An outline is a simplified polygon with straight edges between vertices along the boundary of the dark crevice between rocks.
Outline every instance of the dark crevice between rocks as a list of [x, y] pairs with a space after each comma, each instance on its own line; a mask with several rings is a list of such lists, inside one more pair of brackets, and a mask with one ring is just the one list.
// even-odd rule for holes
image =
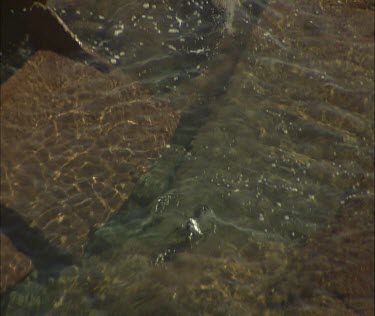
[[74, 263], [75, 261], [74, 257], [69, 253], [63, 251], [50, 243], [38, 229], [32, 227], [14, 210], [0, 203], [1, 217], [1, 232], [5, 234], [12, 242], [17, 249], [29, 257], [32, 261], [35, 268], [39, 273], [41, 280], [46, 279], [51, 276], [56, 275], [63, 268]]
[[[14, 210], [0, 203], [1, 220], [1, 224], [0, 228], [1, 232], [9, 238], [17, 250], [21, 252], [30, 258], [37, 273], [37, 279], [40, 284], [46, 284], [51, 277], [56, 277], [65, 268], [75, 263], [75, 259], [71, 254], [67, 253], [51, 244], [38, 229], [32, 227]], [[9, 301], [9, 296], [13, 289], [14, 288], [9, 288], [6, 292], [1, 295], [1, 314], [6, 312]]]
[[[207, 82], [203, 84], [204, 92], [192, 101], [188, 101], [190, 105], [187, 110], [182, 113], [179, 124], [171, 141], [172, 144], [184, 147], [187, 151], [191, 150], [193, 140], [199, 130], [206, 122], [217, 100], [225, 95], [227, 87], [236, 65], [245, 47], [245, 40], [246, 36], [251, 30], [251, 26], [247, 29], [242, 26], [242, 29], [236, 34], [229, 35], [223, 38], [219, 46], [219, 52], [209, 63], [207, 67], [208, 71], [204, 76], [203, 80]], [[244, 1], [243, 5], [251, 11], [254, 18], [258, 17], [266, 6], [266, 2], [261, 0]], [[192, 92], [199, 91], [202, 86], [199, 77], [197, 80], [193, 80], [187, 90]], [[184, 92], [182, 97], [189, 98], [189, 96]], [[183, 90], [187, 87], [183, 86], [179, 90]]]

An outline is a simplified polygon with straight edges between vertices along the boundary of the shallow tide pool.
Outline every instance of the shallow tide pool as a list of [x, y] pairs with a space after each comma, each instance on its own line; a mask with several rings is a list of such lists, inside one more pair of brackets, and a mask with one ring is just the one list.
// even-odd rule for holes
[[[35, 54], [24, 68], [25, 73], [39, 80], [14, 88], [23, 77], [17, 73], [2, 84], [1, 189], [2, 218], [13, 212], [39, 233], [56, 255], [34, 251], [34, 272], [1, 297], [3, 315], [374, 315], [374, 4], [370, 1], [198, 1], [71, 0], [47, 2], [79, 37], [110, 65], [109, 74], [54, 55]], [[2, 232], [11, 234], [14, 230], [2, 223]], [[26, 238], [13, 233], [18, 239]]]

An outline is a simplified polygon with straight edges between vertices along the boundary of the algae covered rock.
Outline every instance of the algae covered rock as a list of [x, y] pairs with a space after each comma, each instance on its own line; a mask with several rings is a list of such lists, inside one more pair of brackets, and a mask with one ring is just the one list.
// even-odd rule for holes
[[146, 206], [165, 192], [171, 184], [173, 180], [175, 171], [183, 159], [185, 152], [184, 148], [178, 146], [174, 146], [163, 152], [163, 156], [155, 163], [147, 173], [142, 176], [132, 192], [132, 198], [140, 204]]

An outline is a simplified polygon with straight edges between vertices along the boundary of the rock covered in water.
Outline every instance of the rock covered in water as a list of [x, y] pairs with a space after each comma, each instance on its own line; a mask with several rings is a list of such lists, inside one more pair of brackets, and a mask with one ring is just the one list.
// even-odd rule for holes
[[174, 176], [174, 172], [183, 159], [186, 150], [180, 146], [171, 146], [163, 152], [163, 156], [153, 165], [147, 173], [142, 176], [132, 192], [131, 198], [141, 205], [146, 206], [165, 192], [172, 183]]
[[41, 49], [51, 50], [61, 54], [72, 56], [79, 58], [91, 63], [100, 69], [108, 71], [110, 67], [108, 63], [95, 53], [92, 48], [85, 44], [74, 34], [57, 13], [48, 6], [45, 1], [24, 0], [22, 1], [12, 1], [4, 0], [1, 4], [1, 50], [2, 56], [1, 65], [1, 81], [4, 81], [31, 56], [34, 51]]
[[124, 2], [120, 0], [111, 1], [69, 0], [67, 1], [48, 1], [48, 5], [55, 9], [64, 21], [82, 41], [89, 43], [94, 49], [111, 64], [122, 68], [138, 77], [156, 91], [172, 91], [181, 83], [198, 75], [205, 64], [215, 53], [215, 46], [222, 36], [222, 29], [223, 15], [214, 6], [211, 1], [200, 0], [188, 1], [173, 0], [157, 1], [130, 1]]
[[269, 296], [270, 303], [276, 306], [283, 304], [289, 300], [289, 305], [284, 311], [289, 315], [372, 315], [374, 310], [374, 258], [372, 254], [374, 250], [374, 231], [373, 198], [357, 198], [350, 201], [341, 209], [342, 213], [331, 224], [309, 239], [305, 246], [296, 251], [284, 273], [271, 284], [273, 289]]
[[30, 259], [24, 254], [17, 250], [14, 246], [12, 242], [5, 234], [1, 233], [0, 235], [1, 249], [1, 256], [0, 266], [1, 272], [0, 289], [0, 293], [3, 294], [10, 288], [27, 276], [33, 269], [33, 265]]
[[2, 124], [1, 143], [1, 202], [17, 211], [30, 225], [42, 231], [50, 242], [74, 253], [80, 253], [90, 229], [103, 223], [126, 200], [136, 181], [146, 168], [149, 160], [156, 157], [168, 141], [178, 122], [178, 115], [171, 106], [164, 102], [159, 102], [148, 93], [139, 82], [119, 73], [104, 74], [93, 68], [48, 51], [38, 51], [18, 72], [1, 86], [1, 120]]

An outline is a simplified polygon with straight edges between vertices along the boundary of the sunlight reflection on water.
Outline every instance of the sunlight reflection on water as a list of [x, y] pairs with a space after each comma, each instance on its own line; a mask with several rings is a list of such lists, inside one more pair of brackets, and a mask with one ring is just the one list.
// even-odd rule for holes
[[[329, 2], [307, 1], [284, 3], [272, 0], [256, 20], [244, 6], [234, 13], [240, 17], [234, 25], [234, 33], [228, 32], [221, 10], [204, 1], [169, 1], [160, 6], [158, 2], [113, 1], [112, 5], [92, 2], [75, 1], [56, 9], [78, 35], [120, 69], [144, 82], [154, 93], [169, 101], [174, 110], [181, 111], [181, 120], [171, 141], [160, 157], [137, 182], [128, 200], [104, 226], [92, 232], [85, 248], [86, 252], [79, 265], [64, 269], [59, 276], [46, 281], [38, 280], [36, 273], [9, 295], [8, 315], [24, 311], [51, 314], [118, 315], [247, 315], [292, 313], [310, 315], [345, 314], [354, 309], [358, 314], [370, 312], [373, 306], [373, 284], [356, 271], [373, 275], [373, 260], [364, 260], [363, 253], [373, 251], [373, 215], [374, 70], [373, 11], [341, 6]], [[356, 252], [352, 261], [347, 258], [346, 245]], [[346, 284], [352, 278], [357, 279], [349, 290]], [[337, 272], [341, 268], [348, 272], [344, 276]], [[192, 228], [202, 233], [192, 235]]]

